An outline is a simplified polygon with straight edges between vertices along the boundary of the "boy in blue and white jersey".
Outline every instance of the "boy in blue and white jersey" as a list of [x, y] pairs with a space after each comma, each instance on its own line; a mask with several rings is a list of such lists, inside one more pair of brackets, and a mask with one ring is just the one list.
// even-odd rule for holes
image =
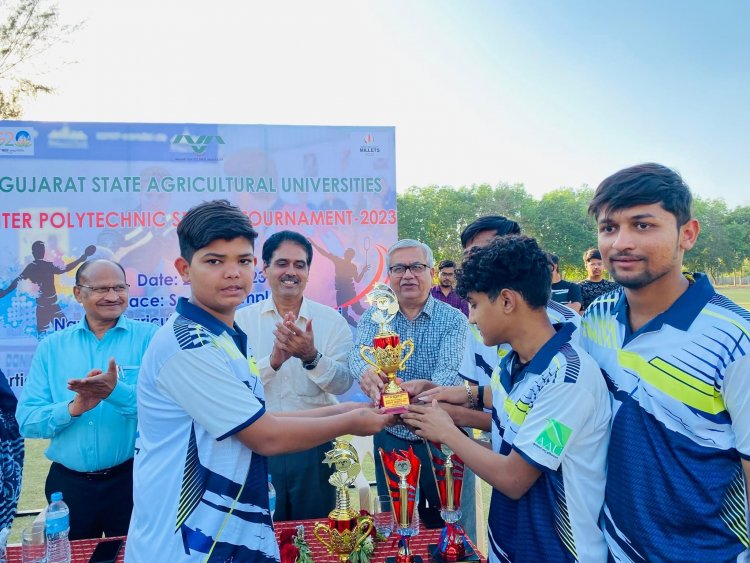
[[[470, 322], [477, 324], [486, 345], [509, 344], [512, 351], [505, 356], [491, 386], [437, 387], [423, 392], [417, 399], [432, 402], [432, 406], [411, 405], [403, 417], [421, 437], [447, 445], [479, 476], [494, 487], [489, 518], [489, 561], [575, 561], [600, 562], [606, 559], [607, 547], [597, 523], [604, 497], [606, 452], [611, 414], [609, 396], [601, 373], [596, 363], [571, 340], [574, 324], [551, 325], [546, 309], [551, 280], [547, 258], [534, 239], [520, 235], [497, 237], [484, 248], [474, 249], [464, 261], [457, 291], [470, 302]], [[438, 401], [472, 408], [492, 407], [492, 418], [500, 439], [492, 452], [464, 435]]]
[[[279, 561], [279, 553], [269, 509], [266, 456], [307, 449], [347, 433], [369, 435], [379, 431], [392, 419], [369, 408], [355, 409], [354, 402], [295, 413], [266, 413], [261, 380], [245, 335], [234, 322], [234, 313], [252, 289], [255, 262], [254, 243], [257, 234], [244, 214], [226, 201], [210, 201], [191, 208], [177, 227], [181, 255], [174, 264], [184, 282], [190, 282], [191, 298], [179, 300], [176, 312], [155, 335], [142, 361], [138, 387], [138, 433], [134, 470], [134, 504], [125, 556], [129, 562], [167, 561], [171, 562]], [[282, 337], [297, 329], [293, 322], [276, 325]]]
[[[471, 325], [459, 374], [468, 381], [482, 385], [489, 384], [492, 374], [496, 370], [504, 356], [511, 350], [507, 344], [502, 344], [498, 346], [487, 346], [475, 325]], [[517, 222], [500, 215], [487, 215], [479, 218], [467, 226], [460, 235], [463, 250], [466, 254], [473, 248], [483, 248], [496, 237], [512, 234], [521, 234], [521, 228]], [[570, 308], [550, 299], [547, 304], [547, 312], [552, 324], [571, 322], [578, 328], [580, 324], [580, 315]], [[576, 331], [574, 338], [579, 338]]]
[[682, 271], [683, 254], [695, 244], [701, 227], [691, 215], [691, 191], [674, 170], [653, 163], [623, 169], [601, 182], [588, 209], [597, 220], [599, 251], [613, 279], [623, 287], [596, 299], [586, 311], [581, 329], [583, 346], [595, 358], [604, 372], [613, 400], [613, 424], [608, 459], [608, 475], [602, 523], [612, 560], [626, 562], [657, 561], [749, 561], [747, 480], [750, 474], [750, 313], [714, 291], [706, 275], [685, 275]]

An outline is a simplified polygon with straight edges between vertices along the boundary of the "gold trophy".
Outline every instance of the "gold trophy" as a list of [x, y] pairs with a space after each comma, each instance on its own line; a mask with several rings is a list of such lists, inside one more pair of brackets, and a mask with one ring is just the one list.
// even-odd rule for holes
[[401, 342], [398, 334], [391, 329], [389, 324], [395, 316], [399, 309], [397, 298], [391, 289], [383, 284], [377, 284], [367, 295], [366, 300], [376, 309], [372, 315], [372, 320], [379, 325], [379, 330], [373, 338], [373, 346], [361, 346], [360, 355], [367, 363], [386, 374], [388, 381], [381, 396], [380, 405], [387, 414], [400, 414], [406, 412], [410, 400], [408, 395], [395, 381], [396, 372], [404, 369], [406, 362], [414, 351], [414, 345], [411, 338]]
[[329, 514], [327, 523], [316, 522], [313, 531], [315, 536], [327, 549], [330, 554], [337, 554], [341, 563], [346, 563], [353, 551], [357, 550], [369, 535], [373, 527], [373, 521], [372, 517], [359, 518], [358, 512], [351, 507], [348, 492], [348, 488], [355, 480], [360, 470], [357, 452], [349, 443], [338, 438], [334, 443], [334, 449], [327, 452], [323, 463], [334, 466], [335, 471], [329, 479], [329, 483], [336, 488], [336, 506]]

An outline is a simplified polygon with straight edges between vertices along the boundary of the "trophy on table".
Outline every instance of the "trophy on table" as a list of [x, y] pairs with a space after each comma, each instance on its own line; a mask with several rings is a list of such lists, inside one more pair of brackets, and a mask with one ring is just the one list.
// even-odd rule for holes
[[348, 488], [355, 480], [360, 470], [358, 455], [354, 447], [344, 440], [338, 439], [334, 442], [334, 448], [325, 455], [324, 463], [334, 467], [335, 471], [329, 479], [329, 483], [336, 488], [336, 502], [335, 507], [329, 514], [327, 523], [316, 522], [313, 531], [314, 535], [327, 549], [329, 553], [338, 555], [341, 563], [348, 561], [352, 552], [358, 549], [370, 534], [373, 527], [372, 517], [360, 518], [358, 512], [351, 507], [348, 492]]
[[376, 284], [372, 290], [368, 293], [366, 299], [375, 310], [372, 315], [372, 321], [379, 325], [379, 330], [373, 338], [373, 346], [361, 346], [360, 355], [367, 363], [386, 374], [388, 381], [381, 396], [380, 405], [387, 414], [400, 414], [406, 412], [410, 401], [409, 396], [395, 381], [396, 372], [404, 369], [406, 362], [414, 351], [414, 345], [411, 338], [401, 342], [398, 334], [391, 329], [390, 324], [399, 309], [398, 301], [391, 288], [383, 284]]
[[479, 557], [467, 541], [464, 531], [458, 522], [462, 515], [460, 505], [461, 493], [464, 475], [464, 462], [445, 444], [427, 441], [430, 454], [431, 464], [441, 506], [440, 514], [444, 522], [445, 526], [441, 532], [439, 543], [427, 546], [433, 560], [437, 563], [467, 561], [479, 561]]
[[393, 558], [387, 558], [386, 563], [422, 563], [422, 558], [412, 553], [409, 546], [409, 538], [417, 534], [418, 530], [415, 520], [417, 508], [417, 495], [421, 465], [420, 461], [411, 446], [408, 450], [385, 452], [381, 447], [379, 449], [385, 480], [391, 496], [392, 504], [396, 525], [396, 531], [399, 535], [397, 555]]

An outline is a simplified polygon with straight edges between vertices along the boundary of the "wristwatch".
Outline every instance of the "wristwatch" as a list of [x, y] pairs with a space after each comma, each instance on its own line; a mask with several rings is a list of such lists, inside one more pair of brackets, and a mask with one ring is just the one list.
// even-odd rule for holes
[[303, 367], [307, 370], [312, 370], [317, 366], [319, 362], [322, 357], [322, 355], [320, 352], [316, 350], [316, 353], [313, 359], [309, 362], [302, 362]]

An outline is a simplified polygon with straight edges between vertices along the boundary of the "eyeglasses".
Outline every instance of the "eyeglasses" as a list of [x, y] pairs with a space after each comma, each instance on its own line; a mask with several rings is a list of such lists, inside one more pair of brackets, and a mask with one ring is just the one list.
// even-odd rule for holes
[[95, 287], [79, 284], [78, 283], [78, 287], [83, 288], [89, 289], [92, 293], [103, 296], [108, 294], [110, 290], [114, 290], [118, 294], [123, 294], [127, 293], [130, 286], [129, 284], [121, 284], [113, 286], [103, 286]]
[[414, 275], [418, 275], [426, 271], [429, 265], [421, 263], [414, 263], [409, 265], [403, 265], [399, 264], [389, 268], [389, 273], [394, 276], [403, 276], [408, 269]]

